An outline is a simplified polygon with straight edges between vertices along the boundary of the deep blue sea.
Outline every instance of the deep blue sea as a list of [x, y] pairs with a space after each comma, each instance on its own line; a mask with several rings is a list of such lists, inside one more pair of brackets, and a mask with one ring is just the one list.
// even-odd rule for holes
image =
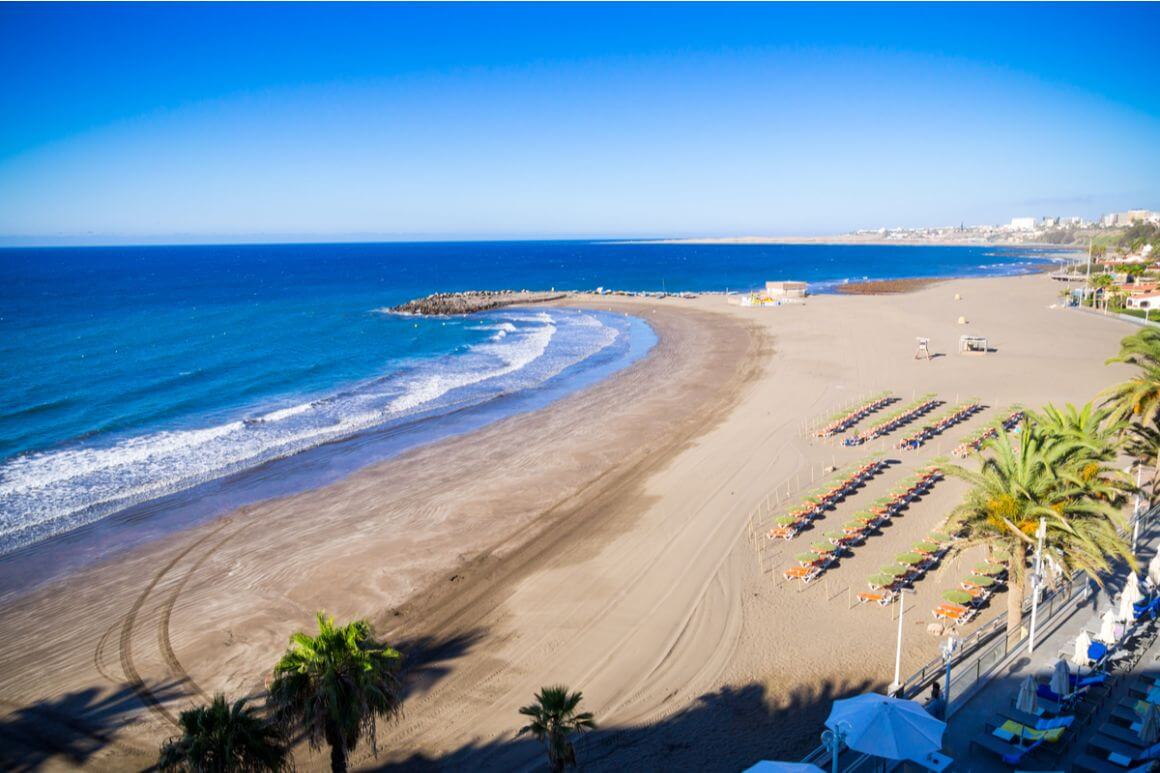
[[[753, 288], [774, 277], [807, 280], [824, 290], [845, 279], [1021, 273], [1032, 269], [1044, 254], [1026, 249], [935, 247], [626, 244], [583, 242], [493, 242], [80, 248], [12, 248], [0, 250], [0, 555], [101, 519], [116, 512], [371, 431], [414, 425], [468, 409], [490, 420], [544, 403], [510, 398], [540, 392], [554, 398], [623, 367], [646, 352], [654, 339], [644, 322], [616, 314], [548, 308], [498, 311], [469, 317], [421, 318], [384, 313], [383, 308], [430, 292], [472, 289], [621, 289], [677, 292]], [[431, 440], [431, 433], [414, 433], [415, 442]]]

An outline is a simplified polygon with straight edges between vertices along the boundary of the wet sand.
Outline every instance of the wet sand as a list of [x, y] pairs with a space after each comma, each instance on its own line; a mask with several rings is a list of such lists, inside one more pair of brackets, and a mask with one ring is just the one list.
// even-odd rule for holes
[[[890, 451], [899, 462], [821, 522], [827, 531], [917, 467], [994, 418], [1007, 404], [1085, 399], [1123, 374], [1102, 364], [1131, 325], [1054, 308], [1057, 288], [1045, 276], [949, 281], [905, 295], [811, 298], [805, 305], [743, 309], [712, 295], [692, 300], [589, 299], [594, 306], [641, 314], [661, 339], [651, 355], [617, 376], [544, 409], [408, 453], [320, 490], [258, 505], [143, 548], [0, 608], [0, 732], [14, 761], [120, 770], [150, 764], [175, 712], [214, 691], [257, 692], [288, 637], [321, 608], [342, 617], [366, 616], [410, 658], [405, 719], [379, 731], [380, 755], [355, 754], [360, 765], [509, 770], [539, 766], [542, 750], [513, 734], [521, 723], [517, 711], [541, 685], [560, 681], [580, 690], [603, 728], [585, 738], [579, 749], [586, 768], [737, 770], [761, 758], [790, 757], [813, 745], [831, 698], [891, 681], [897, 623], [889, 609], [849, 607], [867, 577], [939, 523], [963, 492], [948, 481], [819, 581], [803, 589], [775, 580], [818, 532], [756, 551], [750, 539], [751, 514], [762, 501], [801, 490], [828, 465], [848, 463], [879, 447], [851, 449], [803, 437], [802, 424], [864, 393], [892, 388], [901, 398], [933, 390], [948, 402], [978, 396], [990, 408], [918, 452]], [[903, 674], [937, 654], [938, 639], [925, 632], [935, 600], [971, 565], [969, 555], [923, 581], [908, 606]], [[987, 334], [996, 353], [973, 357], [954, 354], [959, 334]], [[936, 358], [914, 360], [915, 336], [930, 337]], [[300, 749], [299, 768], [324, 768], [325, 756]]]

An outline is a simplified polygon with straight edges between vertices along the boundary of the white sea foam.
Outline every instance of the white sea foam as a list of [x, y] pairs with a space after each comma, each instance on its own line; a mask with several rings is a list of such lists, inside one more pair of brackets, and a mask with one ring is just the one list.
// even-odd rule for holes
[[268, 422], [275, 422], [305, 413], [315, 407], [314, 402], [308, 402], [286, 408], [273, 411], [258, 417], [255, 421]]
[[531, 331], [526, 337], [501, 346], [493, 343], [477, 345], [477, 354], [494, 357], [497, 363], [496, 367], [477, 370], [444, 370], [422, 375], [409, 384], [406, 392], [389, 404], [388, 410], [401, 413], [431, 402], [452, 390], [511, 373], [524, 367], [544, 354], [557, 329], [549, 317], [544, 325]]
[[483, 326], [498, 334], [457, 354], [410, 364], [383, 377], [319, 399], [272, 410], [255, 411], [252, 418], [233, 420], [215, 426], [148, 433], [104, 445], [78, 445], [68, 449], [23, 455], [0, 464], [0, 554], [60, 532], [67, 531], [121, 509], [374, 428], [468, 406], [543, 384], [546, 380], [606, 349], [619, 338], [622, 320], [574, 311], [532, 312], [514, 310], [489, 314], [494, 323]]

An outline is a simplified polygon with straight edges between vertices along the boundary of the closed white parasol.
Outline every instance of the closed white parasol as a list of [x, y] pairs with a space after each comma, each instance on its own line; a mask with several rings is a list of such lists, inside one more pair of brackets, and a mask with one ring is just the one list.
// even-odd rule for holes
[[1072, 661], [1077, 667], [1083, 667], [1089, 664], [1090, 660], [1088, 652], [1093, 641], [1085, 629], [1077, 637], [1073, 654]]

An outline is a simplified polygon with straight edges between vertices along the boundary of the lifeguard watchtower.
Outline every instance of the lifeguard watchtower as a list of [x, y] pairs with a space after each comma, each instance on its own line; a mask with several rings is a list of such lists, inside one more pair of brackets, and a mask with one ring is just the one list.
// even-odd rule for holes
[[922, 359], [931, 360], [931, 353], [929, 347], [929, 338], [923, 337], [917, 337], [917, 348], [914, 357], [915, 360]]

